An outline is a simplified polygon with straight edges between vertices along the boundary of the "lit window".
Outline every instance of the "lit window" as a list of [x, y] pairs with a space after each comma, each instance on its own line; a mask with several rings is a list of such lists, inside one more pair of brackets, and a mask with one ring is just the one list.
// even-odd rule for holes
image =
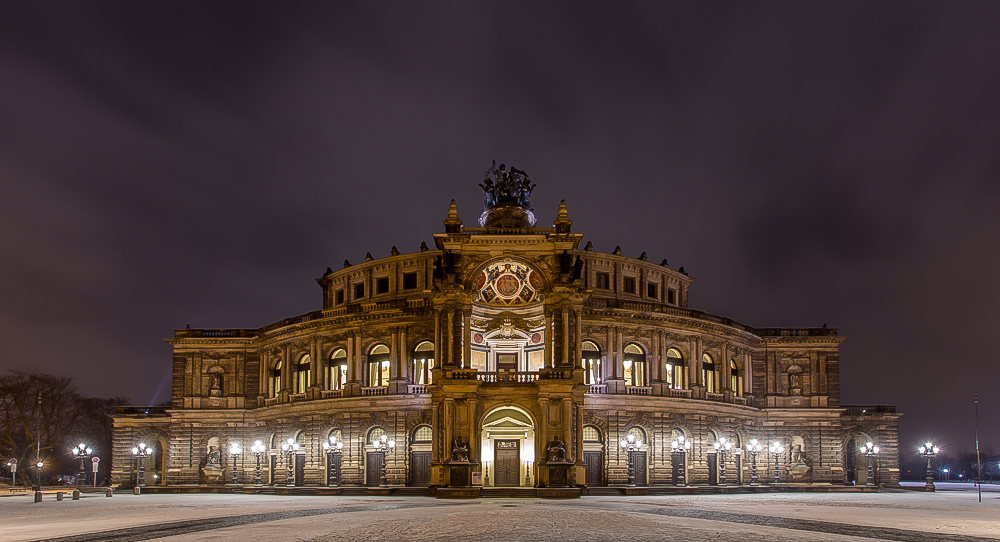
[[686, 369], [682, 354], [677, 349], [671, 348], [667, 352], [667, 356], [666, 369], [665, 373], [667, 382], [670, 388], [677, 389], [686, 389]]
[[601, 381], [601, 354], [599, 349], [596, 344], [590, 341], [584, 341], [582, 344], [582, 356], [581, 365], [584, 371], [584, 376], [585, 384], [599, 384]]
[[339, 348], [332, 355], [328, 366], [327, 379], [327, 387], [331, 390], [342, 390], [346, 385], [348, 364], [347, 366], [346, 350]]
[[387, 387], [390, 374], [390, 353], [388, 347], [384, 345], [379, 345], [372, 349], [368, 359], [368, 375], [369, 379], [368, 383], [369, 387]]
[[708, 354], [704, 354], [702, 358], [702, 374], [703, 382], [707, 392], [712, 393], [718, 393], [715, 364], [713, 358]]
[[600, 442], [600, 435], [599, 430], [595, 427], [591, 425], [586, 425], [583, 429], [583, 440], [586, 442]]
[[623, 375], [626, 386], [646, 386], [646, 364], [644, 352], [636, 344], [630, 344], [625, 347], [623, 359]]
[[414, 352], [413, 359], [413, 374], [412, 372], [413, 383], [417, 385], [428, 385], [432, 383], [432, 370], [434, 366], [434, 346], [432, 342], [424, 341], [417, 345]]

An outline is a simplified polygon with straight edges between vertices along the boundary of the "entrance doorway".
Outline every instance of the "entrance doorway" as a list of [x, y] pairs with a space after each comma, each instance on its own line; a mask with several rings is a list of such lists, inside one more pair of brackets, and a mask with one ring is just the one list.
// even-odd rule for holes
[[526, 410], [516, 406], [502, 406], [490, 410], [483, 419], [481, 429], [480, 461], [484, 463], [484, 481], [487, 486], [518, 487], [522, 486], [531, 487], [537, 482], [534, 469], [535, 449], [536, 444], [535, 440], [534, 419]]
[[415, 451], [411, 453], [412, 461], [412, 474], [411, 485], [418, 487], [427, 487], [430, 483], [430, 469], [432, 452], [428, 451]]
[[502, 373], [513, 373], [517, 372], [517, 353], [497, 353], [496, 357], [498, 377], [499, 380], [507, 380], [508, 377]]
[[365, 481], [367, 487], [376, 487], [380, 485], [381, 471], [385, 457], [383, 453], [379, 452], [366, 452], [366, 458]]
[[497, 440], [495, 443], [495, 486], [515, 487], [520, 485], [520, 444], [518, 440]]
[[603, 485], [603, 453], [600, 451], [584, 451], [583, 455], [586, 475], [586, 482], [587, 486], [594, 487]]

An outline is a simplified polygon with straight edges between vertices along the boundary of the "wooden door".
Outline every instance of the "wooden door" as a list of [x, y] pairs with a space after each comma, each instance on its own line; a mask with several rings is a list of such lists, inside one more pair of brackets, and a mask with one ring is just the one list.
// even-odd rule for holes
[[684, 464], [685, 454], [681, 452], [671, 452], [672, 470], [672, 481], [673, 485], [678, 485], [685, 466]]
[[742, 455], [734, 455], [734, 459], [735, 481], [737, 485], [742, 485], [743, 474], [742, 469]]
[[429, 486], [430, 477], [431, 451], [412, 452], [411, 469], [411, 485], [418, 487], [425, 487]]
[[269, 475], [270, 485], [275, 485], [277, 479], [277, 455], [269, 455]]
[[708, 453], [707, 456], [708, 465], [709, 485], [718, 485], [718, 468], [717, 453]]
[[329, 484], [336, 485], [340, 485], [340, 477], [342, 462], [342, 454], [333, 454], [328, 456], [329, 460], [327, 466], [327, 480]]
[[384, 460], [383, 454], [376, 452], [367, 452], [366, 457], [365, 482], [367, 487], [375, 487], [379, 486], [380, 481], [382, 464]]
[[646, 452], [642, 451], [630, 452], [630, 456], [633, 463], [635, 482], [637, 486], [648, 486], [647, 475], [647, 471]]
[[586, 484], [592, 487], [603, 486], [603, 453], [600, 451], [584, 451], [584, 460], [586, 476]]
[[494, 486], [500, 486], [515, 487], [520, 485], [520, 473], [519, 440], [499, 440], [495, 442], [495, 466], [494, 471], [495, 475]]
[[515, 372], [518, 370], [517, 365], [517, 354], [513, 353], [497, 353], [497, 371], [501, 373], [507, 372], [508, 373]]
[[297, 486], [302, 486], [304, 483], [305, 455], [303, 454], [295, 454], [294, 473], [294, 484]]

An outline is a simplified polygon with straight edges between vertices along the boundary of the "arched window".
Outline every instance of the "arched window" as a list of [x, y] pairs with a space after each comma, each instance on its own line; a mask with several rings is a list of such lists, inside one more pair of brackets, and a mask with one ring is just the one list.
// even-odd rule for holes
[[584, 384], [599, 384], [601, 381], [601, 354], [597, 345], [589, 340], [582, 343], [582, 358], [581, 362], [584, 373]]
[[716, 369], [713, 357], [707, 353], [702, 356], [702, 379], [708, 393], [718, 393], [718, 385], [716, 375]]
[[645, 355], [642, 349], [638, 346], [634, 344], [629, 344], [624, 348], [623, 363], [623, 374], [626, 386], [646, 386], [646, 364]]
[[687, 389], [687, 373], [685, 363], [682, 355], [678, 349], [670, 348], [667, 352], [667, 359], [665, 369], [665, 377], [669, 387], [673, 389]]
[[432, 370], [434, 366], [434, 346], [432, 342], [428, 341], [423, 341], [418, 344], [414, 351], [412, 364], [413, 368], [412, 375], [414, 384], [419, 385], [428, 385], [432, 383]]
[[268, 378], [268, 388], [270, 397], [278, 397], [281, 390], [281, 384], [282, 360], [278, 359], [273, 368], [269, 373]]
[[309, 354], [305, 354], [300, 357], [296, 369], [296, 386], [295, 393], [305, 393], [307, 389], [311, 384], [311, 358]]
[[627, 432], [627, 434], [633, 435], [637, 441], [641, 441], [642, 444], [648, 444], [645, 432], [641, 427], [637, 426], [632, 426]]
[[379, 439], [386, 434], [384, 429], [378, 426], [375, 426], [369, 430], [368, 434], [368, 438], [366, 440], [366, 445], [371, 445], [375, 440]]
[[416, 428], [413, 438], [414, 443], [418, 443], [431, 442], [433, 434], [431, 426], [423, 425]]
[[338, 348], [333, 352], [327, 368], [327, 385], [330, 390], [341, 390], [346, 386], [348, 369], [346, 350], [342, 348]]
[[743, 376], [740, 372], [735, 359], [730, 361], [731, 369], [731, 388], [734, 394], [739, 397], [743, 397]]
[[369, 387], [387, 387], [390, 374], [390, 353], [389, 348], [385, 345], [380, 344], [374, 347], [370, 352], [368, 358], [368, 383]]
[[599, 429], [595, 426], [591, 425], [586, 425], [583, 429], [583, 438], [584, 442], [601, 442], [601, 437]]

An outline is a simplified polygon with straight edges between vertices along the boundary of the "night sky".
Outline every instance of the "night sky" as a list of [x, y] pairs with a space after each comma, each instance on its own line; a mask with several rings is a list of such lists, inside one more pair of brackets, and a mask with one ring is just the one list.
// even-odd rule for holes
[[0, 3], [0, 370], [23, 368], [72, 376], [86, 395], [129, 396], [138, 405], [168, 400], [171, 350], [163, 341], [176, 327], [257, 327], [322, 306], [316, 277], [350, 259], [417, 251], [441, 226], [452, 197], [466, 226], [474, 224], [483, 203], [478, 184], [492, 159], [526, 170], [537, 184], [532, 203], [540, 225], [551, 224], [560, 199], [566, 200], [574, 226], [599, 251], [668, 260], [695, 277], [690, 306], [759, 327], [836, 327], [848, 338], [841, 351], [843, 403], [899, 405], [903, 452], [932, 437], [951, 450], [975, 447], [973, 394], [978, 390], [981, 440], [999, 446], [1000, 322], [1000, 2], [606, 2], [385, 3], [43, 2]]

